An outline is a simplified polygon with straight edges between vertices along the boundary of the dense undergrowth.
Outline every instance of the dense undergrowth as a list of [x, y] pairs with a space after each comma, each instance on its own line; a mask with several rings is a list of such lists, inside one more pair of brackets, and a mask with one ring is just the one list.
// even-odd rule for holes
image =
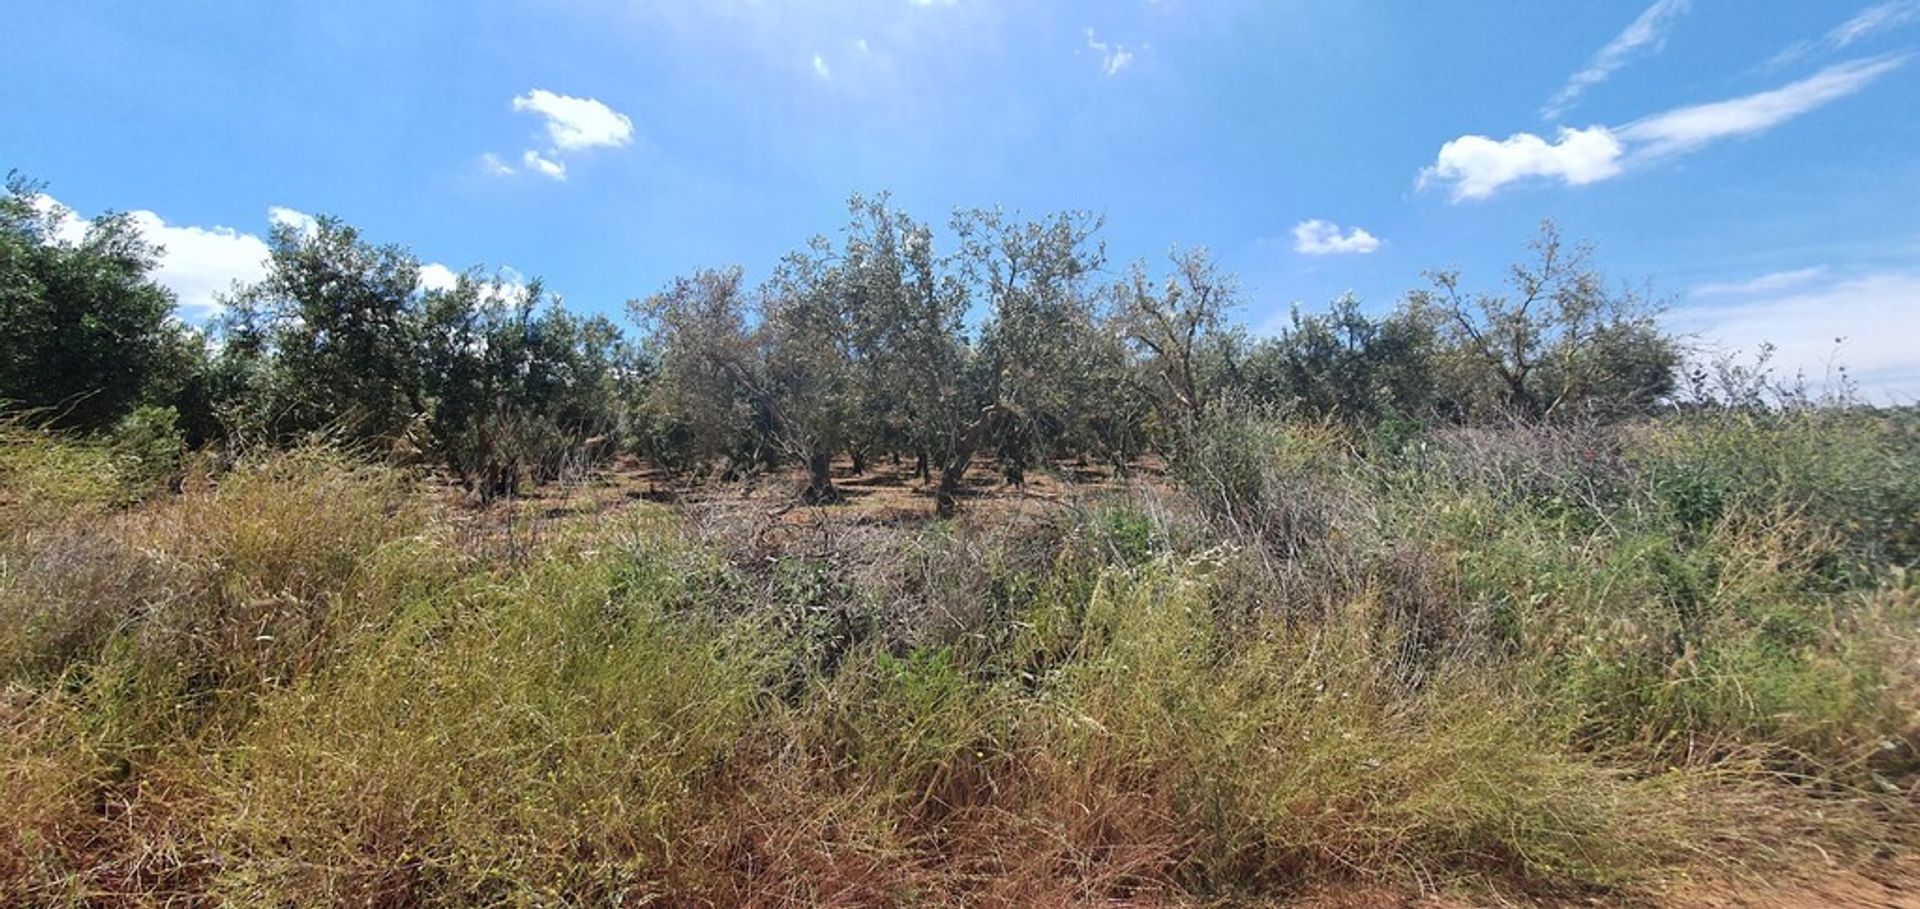
[[1579, 895], [1630, 894], [1693, 868], [1769, 870], [1815, 855], [1839, 862], [1907, 848], [1914, 819], [1920, 616], [1920, 446], [1911, 414], [1812, 411], [1763, 417], [1720, 413], [1617, 428], [1432, 431], [1389, 423], [1369, 433], [1239, 415], [1216, 418], [1167, 482], [1085, 496], [1038, 520], [878, 526], [820, 515], [803, 543], [770, 550], [750, 519], [644, 505], [559, 528], [526, 557], [504, 563], [463, 542], [437, 504], [401, 473], [322, 449], [262, 455], [219, 470], [189, 461], [166, 482], [125, 452], [9, 429], [0, 451], [0, 905], [1042, 905], [1259, 901], [1330, 880]]

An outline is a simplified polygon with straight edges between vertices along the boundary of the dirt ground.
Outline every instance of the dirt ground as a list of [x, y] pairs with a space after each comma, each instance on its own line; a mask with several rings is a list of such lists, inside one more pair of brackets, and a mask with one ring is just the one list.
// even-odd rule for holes
[[1667, 892], [1633, 898], [1599, 897], [1534, 902], [1493, 899], [1477, 901], [1455, 897], [1433, 897], [1378, 888], [1341, 887], [1284, 904], [1289, 909], [1492, 909], [1603, 907], [1643, 909], [1920, 909], [1920, 857], [1912, 857], [1859, 868], [1806, 868], [1774, 880], [1693, 880], [1676, 885]]
[[[796, 505], [797, 493], [804, 485], [804, 475], [798, 470], [768, 475], [738, 484], [719, 484], [703, 489], [676, 488], [674, 482], [636, 462], [616, 466], [617, 473], [692, 502], [712, 502], [724, 498], [761, 504], [798, 522], [827, 518], [854, 523], [912, 523], [932, 520], [935, 505], [934, 484], [916, 477], [913, 463], [878, 459], [868, 464], [865, 473], [855, 473], [851, 461], [843, 457], [833, 465], [834, 482], [843, 499], [837, 504], [813, 507]], [[1118, 488], [1128, 482], [1108, 465], [1059, 461], [1044, 469], [1029, 470], [1021, 484], [1009, 483], [999, 466], [990, 459], [978, 459], [966, 477], [960, 497], [960, 510], [978, 520], [1004, 520], [1032, 510], [1057, 506], [1074, 497]], [[1157, 479], [1164, 475], [1163, 465], [1153, 460], [1134, 465], [1130, 472], [1134, 479]]]
[[[464, 539], [478, 550], [523, 552], [563, 522], [612, 518], [642, 502], [652, 502], [695, 512], [723, 512], [761, 524], [776, 538], [824, 524], [909, 526], [934, 520], [934, 485], [915, 476], [913, 463], [876, 459], [860, 474], [844, 456], [833, 465], [834, 480], [843, 500], [832, 505], [800, 505], [798, 493], [805, 485], [804, 472], [797, 468], [732, 482], [698, 482], [672, 475], [631, 457], [476, 508], [451, 482], [445, 488], [444, 502]], [[1040, 517], [1083, 498], [1125, 488], [1129, 483], [1163, 483], [1165, 466], [1157, 460], [1143, 460], [1118, 477], [1110, 466], [1062, 461], [1044, 470], [1029, 471], [1023, 484], [1009, 483], [993, 461], [982, 459], [969, 471], [960, 498], [960, 520], [1005, 523]]]

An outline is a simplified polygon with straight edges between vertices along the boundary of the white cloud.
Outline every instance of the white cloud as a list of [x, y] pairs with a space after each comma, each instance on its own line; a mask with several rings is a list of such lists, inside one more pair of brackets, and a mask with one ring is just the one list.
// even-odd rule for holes
[[1901, 317], [1920, 305], [1920, 271], [1884, 271], [1832, 280], [1795, 290], [1765, 293], [1727, 305], [1694, 305], [1674, 309], [1665, 317], [1671, 328], [1697, 337], [1714, 351], [1752, 353], [1767, 342], [1777, 347], [1773, 362], [1786, 377], [1802, 372], [1812, 384], [1822, 382], [1834, 366], [1843, 366], [1869, 397], [1878, 402], [1920, 400], [1920, 325]]
[[[527, 279], [522, 273], [510, 266], [500, 266], [491, 277], [476, 275], [474, 280], [479, 299], [491, 303], [512, 303], [517, 301], [527, 288]], [[419, 272], [418, 288], [423, 292], [450, 291], [457, 287], [464, 274], [437, 262], [421, 265]]]
[[[502, 266], [490, 277], [481, 276], [476, 278], [481, 299], [494, 302], [506, 302], [514, 300], [526, 287], [526, 278], [518, 271], [509, 266]], [[419, 270], [418, 287], [422, 292], [449, 291], [457, 287], [464, 273], [456, 271], [438, 261], [421, 265]]]
[[[542, 89], [535, 89], [512, 99], [513, 110], [539, 113], [544, 119], [549, 146], [544, 153], [535, 149], [524, 150], [520, 163], [525, 170], [557, 180], [566, 180], [568, 167], [561, 157], [567, 153], [596, 148], [616, 148], [630, 144], [633, 137], [632, 121], [596, 99], [567, 96]], [[514, 171], [508, 164], [489, 151], [481, 156], [481, 166], [492, 176], [506, 176]], [[824, 64], [816, 58], [816, 65]]]
[[1713, 297], [1746, 296], [1779, 291], [1804, 285], [1824, 277], [1828, 272], [1826, 265], [1771, 273], [1742, 281], [1708, 283], [1692, 288], [1691, 295], [1698, 297]]
[[821, 79], [829, 79], [831, 76], [831, 71], [824, 57], [818, 53], [814, 53], [811, 62], [812, 69], [816, 76]]
[[222, 226], [206, 228], [168, 224], [152, 211], [137, 211], [130, 214], [134, 222], [148, 239], [164, 248], [164, 254], [151, 277], [174, 292], [183, 317], [192, 320], [203, 320], [218, 308], [220, 294], [230, 291], [235, 284], [257, 281], [265, 276], [269, 248], [259, 237]]
[[868, 41], [864, 38], [860, 38], [855, 41], [856, 48], [863, 54], [870, 53], [870, 47]]
[[523, 153], [522, 162], [527, 169], [558, 180], [566, 180], [566, 168], [564, 163], [543, 156], [536, 151], [529, 149]]
[[303, 236], [312, 234], [317, 228], [317, 222], [313, 216], [291, 208], [280, 206], [269, 206], [268, 217], [270, 224], [277, 226], [288, 226]]
[[419, 285], [421, 289], [430, 291], [439, 290], [450, 290], [457, 285], [459, 274], [441, 263], [429, 263], [421, 267], [419, 271]]
[[554, 149], [560, 151], [573, 151], [599, 147], [621, 147], [631, 143], [633, 132], [632, 120], [595, 99], [573, 97], [535, 88], [527, 94], [512, 99], [513, 111], [533, 111], [545, 117], [547, 132]]
[[1367, 254], [1376, 251], [1382, 242], [1369, 232], [1356, 226], [1343, 235], [1338, 224], [1318, 218], [1298, 223], [1292, 230], [1295, 252], [1306, 255], [1353, 254]]
[[35, 211], [43, 216], [49, 216], [55, 221], [54, 238], [58, 243], [77, 244], [84, 241], [89, 225], [87, 220], [79, 217], [74, 211], [53, 197], [44, 193], [39, 193], [30, 198], [30, 204]]
[[[174, 292], [181, 318], [198, 323], [214, 313], [219, 305], [219, 295], [230, 291], [236, 282], [254, 282], [264, 277], [270, 248], [260, 237], [223, 226], [203, 227], [169, 224], [153, 211], [139, 210], [126, 213], [131, 223], [147, 241], [163, 249], [151, 276], [156, 282]], [[57, 211], [64, 217], [55, 238], [63, 242], [83, 241], [90, 222], [48, 195], [41, 194], [34, 202], [43, 211]], [[269, 210], [271, 219], [300, 214], [290, 209], [275, 207]]]
[[1109, 77], [1115, 76], [1132, 62], [1134, 54], [1124, 46], [1097, 40], [1094, 29], [1090, 27], [1086, 29], [1086, 46], [1100, 55], [1102, 72]]
[[1623, 145], [1610, 129], [1598, 126], [1586, 129], [1562, 128], [1553, 143], [1531, 133], [1518, 133], [1502, 141], [1479, 135], [1466, 135], [1447, 142], [1441, 148], [1434, 164], [1423, 170], [1419, 179], [1422, 187], [1436, 181], [1450, 182], [1453, 201], [1487, 197], [1508, 184], [1534, 178], [1558, 179], [1569, 185], [1583, 185], [1612, 177], [1620, 173]]
[[1657, 0], [1596, 54], [1585, 68], [1574, 74], [1569, 80], [1546, 104], [1541, 111], [1541, 118], [1550, 121], [1557, 120], [1576, 103], [1580, 95], [1590, 88], [1603, 82], [1630, 61], [1638, 50], [1649, 47], [1656, 50], [1664, 43], [1665, 33], [1675, 19], [1688, 10], [1690, 0]]
[[1488, 197], [1509, 184], [1530, 179], [1556, 180], [1573, 187], [1618, 176], [1628, 165], [1695, 150], [1716, 140], [1757, 134], [1857, 91], [1908, 61], [1906, 56], [1859, 59], [1830, 66], [1813, 75], [1780, 88], [1728, 100], [1673, 109], [1618, 127], [1562, 128], [1552, 142], [1532, 133], [1517, 133], [1501, 141], [1482, 135], [1464, 135], [1443, 144], [1434, 163], [1421, 171], [1418, 184], [1423, 188], [1437, 182], [1450, 184], [1453, 202]]
[[480, 164], [485, 173], [494, 176], [507, 176], [515, 172], [512, 167], [504, 162], [499, 156], [492, 152], [486, 152], [481, 155]]
[[1761, 133], [1788, 120], [1863, 89], [1874, 80], [1906, 63], [1907, 56], [1860, 59], [1830, 66], [1809, 77], [1777, 89], [1723, 101], [1680, 108], [1639, 120], [1618, 129], [1624, 139], [1641, 144], [1636, 153], [1643, 156], [1657, 156], [1688, 151], [1719, 139]]
[[[153, 211], [139, 210], [126, 213], [130, 221], [147, 241], [162, 249], [151, 278], [174, 293], [180, 318], [189, 322], [203, 322], [221, 307], [220, 297], [239, 286], [260, 281], [267, 276], [271, 247], [263, 237], [224, 226], [205, 227], [170, 224]], [[49, 195], [35, 196], [36, 209], [61, 213], [62, 220], [54, 238], [61, 242], [76, 243], [83, 241], [91, 222]], [[266, 212], [269, 225], [286, 225], [307, 236], [318, 228], [315, 217], [285, 206], [270, 206]], [[420, 282], [423, 289], [451, 288], [459, 275], [439, 262], [421, 265]], [[503, 267], [497, 280], [503, 290], [524, 286], [526, 280], [515, 270]]]

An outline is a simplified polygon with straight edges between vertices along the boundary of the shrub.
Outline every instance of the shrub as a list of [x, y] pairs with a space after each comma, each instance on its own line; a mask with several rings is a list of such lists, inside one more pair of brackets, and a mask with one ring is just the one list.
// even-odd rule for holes
[[178, 416], [174, 408], [147, 405], [136, 408], [117, 423], [108, 437], [108, 447], [122, 464], [122, 475], [136, 487], [151, 489], [180, 469], [186, 451], [184, 438], [177, 426]]
[[1808, 518], [1844, 539], [1851, 568], [1887, 563], [1913, 565], [1920, 556], [1920, 458], [1920, 417], [1909, 411], [1819, 409], [1776, 412], [1734, 412], [1692, 415], [1635, 437], [1631, 456], [1654, 477], [1656, 501], [1683, 523], [1703, 524], [1731, 511], [1764, 511], [1778, 505], [1804, 510]]

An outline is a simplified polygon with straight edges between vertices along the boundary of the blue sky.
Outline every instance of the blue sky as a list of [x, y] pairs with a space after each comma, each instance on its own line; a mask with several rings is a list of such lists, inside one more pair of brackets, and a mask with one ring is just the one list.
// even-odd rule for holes
[[1122, 0], [1064, 4], [1005, 0], [367, 2], [363, 0], [31, 3], [12, 12], [1, 68], [0, 163], [50, 183], [50, 195], [82, 216], [129, 209], [170, 252], [161, 276], [179, 291], [187, 318], [205, 318], [217, 287], [256, 274], [270, 220], [331, 212], [442, 267], [503, 266], [543, 278], [575, 308], [613, 313], [693, 267], [738, 262], [763, 275], [779, 254], [840, 225], [848, 192], [891, 190], [904, 208], [937, 223], [955, 206], [1098, 210], [1115, 274], [1136, 258], [1158, 265], [1173, 246], [1207, 246], [1243, 281], [1242, 321], [1257, 330], [1349, 291], [1386, 310], [1430, 268], [1461, 268], [1472, 286], [1494, 287], [1541, 217], [1596, 245], [1603, 269], [1672, 301], [1671, 325], [1723, 348], [1777, 342], [1781, 362], [1820, 378], [1836, 354], [1873, 395], [1905, 401], [1920, 392], [1920, 0], [1390, 3], [1289, 0]]

